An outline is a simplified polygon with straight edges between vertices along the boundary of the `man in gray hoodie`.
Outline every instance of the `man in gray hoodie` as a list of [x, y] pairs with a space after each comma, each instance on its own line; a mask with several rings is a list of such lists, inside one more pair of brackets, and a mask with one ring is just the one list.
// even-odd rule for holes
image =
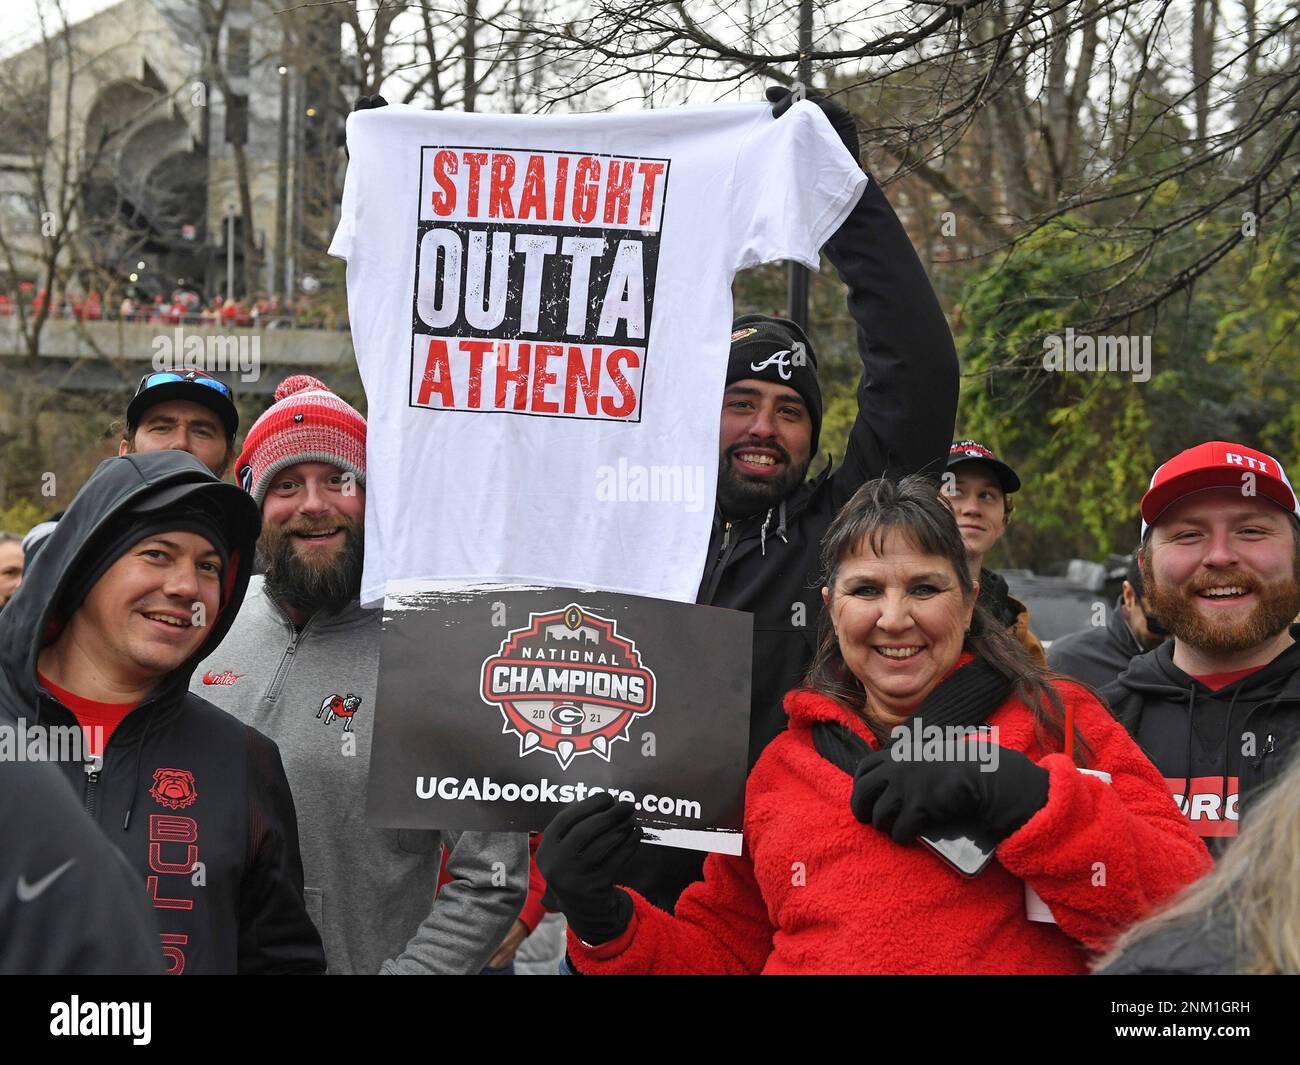
[[[322, 936], [329, 973], [478, 974], [513, 924], [527, 895], [529, 860], [527, 834], [374, 829], [366, 825], [364, 814], [378, 671], [381, 611], [359, 608], [365, 497], [365, 419], [315, 378], [298, 375], [285, 380], [276, 391], [276, 403], [253, 424], [236, 464], [236, 478], [263, 511], [263, 532], [257, 548], [262, 576], [253, 578], [241, 610], [224, 642], [195, 671], [191, 689], [277, 741], [297, 806], [308, 910]], [[445, 846], [447, 881], [438, 889], [440, 861]]]

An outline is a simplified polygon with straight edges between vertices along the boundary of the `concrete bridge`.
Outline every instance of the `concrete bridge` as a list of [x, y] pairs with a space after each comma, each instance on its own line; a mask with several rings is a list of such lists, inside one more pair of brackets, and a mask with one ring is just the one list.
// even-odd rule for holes
[[238, 395], [271, 395], [282, 378], [294, 373], [311, 373], [332, 386], [342, 374], [355, 379], [355, 359], [350, 330], [294, 329], [282, 320], [273, 328], [237, 329], [196, 325], [147, 324], [134, 322], [49, 320], [44, 324], [40, 339], [40, 353], [34, 365], [28, 358], [16, 318], [0, 318], [0, 387], [31, 381], [34, 373], [42, 386], [63, 392], [104, 392], [106, 399], [130, 394], [137, 387], [140, 377], [161, 365], [187, 365], [206, 370], [231, 385]]

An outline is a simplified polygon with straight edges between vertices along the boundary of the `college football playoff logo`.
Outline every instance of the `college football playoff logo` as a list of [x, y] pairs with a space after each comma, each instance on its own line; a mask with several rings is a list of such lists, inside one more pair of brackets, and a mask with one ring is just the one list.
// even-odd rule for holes
[[613, 742], [628, 739], [631, 720], [653, 712], [655, 675], [644, 666], [634, 643], [618, 633], [616, 623], [571, 604], [563, 610], [530, 614], [528, 626], [508, 632], [497, 654], [483, 661], [480, 695], [488, 705], [500, 708], [504, 719], [503, 733], [519, 736], [521, 757], [536, 751], [549, 752], [565, 769], [579, 756], [592, 753], [609, 762]]

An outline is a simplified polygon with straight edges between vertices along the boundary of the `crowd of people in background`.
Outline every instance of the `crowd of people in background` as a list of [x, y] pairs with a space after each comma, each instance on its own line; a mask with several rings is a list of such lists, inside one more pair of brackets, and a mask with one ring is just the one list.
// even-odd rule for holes
[[205, 299], [193, 289], [176, 288], [168, 296], [158, 292], [151, 296], [139, 290], [132, 290], [115, 303], [107, 300], [95, 289], [57, 294], [51, 301], [46, 291], [28, 282], [21, 285], [17, 293], [0, 293], [0, 320], [16, 317], [20, 302], [28, 316], [39, 314], [48, 307], [48, 316], [55, 319], [90, 322], [109, 321], [167, 326], [199, 326], [211, 329], [255, 329], [300, 328], [335, 330], [348, 330], [347, 314], [305, 292], [287, 300], [278, 294], [231, 298], [218, 292]]
[[[230, 386], [193, 368], [146, 374], [127, 410], [122, 440], [56, 521], [0, 543], [0, 716], [82, 728], [90, 760], [58, 766], [81, 804], [50, 774], [22, 781], [0, 763], [0, 811], [18, 785], [42, 796], [40, 821], [0, 816], [0, 859], [53, 869], [75, 852], [82, 867], [45, 906], [29, 900], [20, 932], [11, 901], [0, 902], [0, 971], [59, 972], [506, 974], [529, 956], [560, 973], [943, 973], [1300, 972], [1294, 880], [1300, 861], [1300, 646], [1300, 504], [1279, 461], [1245, 443], [1202, 442], [1163, 462], [1133, 509], [1141, 546], [1106, 622], [1042, 648], [1027, 609], [985, 563], [1027, 487], [989, 445], [957, 433], [957, 353], [934, 291], [894, 212], [874, 180], [824, 251], [846, 285], [864, 369], [846, 456], [812, 476], [823, 413], [816, 354], [805, 333], [787, 320], [751, 314], [735, 322], [721, 413], [717, 510], [697, 600], [755, 616], [744, 852], [733, 856], [644, 846], [633, 806], [602, 792], [564, 808], [542, 833], [383, 830], [364, 821], [381, 613], [359, 606], [366, 491], [366, 419], [316, 378], [289, 376], [243, 438]], [[915, 759], [899, 753], [924, 724], [958, 737]], [[856, 160], [856, 128], [845, 110], [819, 102]], [[84, 904], [112, 921], [80, 919]], [[101, 868], [98, 891], [79, 877]], [[781, 359], [801, 344], [808, 360]]]

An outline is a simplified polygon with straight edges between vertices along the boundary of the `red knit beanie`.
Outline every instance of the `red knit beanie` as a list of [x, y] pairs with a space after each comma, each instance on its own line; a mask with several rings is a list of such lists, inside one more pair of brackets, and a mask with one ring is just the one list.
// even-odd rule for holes
[[236, 464], [237, 479], [260, 508], [272, 479], [281, 471], [298, 463], [313, 462], [328, 463], [354, 475], [358, 484], [364, 486], [366, 466], [366, 421], [356, 410], [331, 391], [323, 382], [309, 375], [295, 375], [285, 379], [276, 390], [274, 404], [258, 418], [249, 431]]

